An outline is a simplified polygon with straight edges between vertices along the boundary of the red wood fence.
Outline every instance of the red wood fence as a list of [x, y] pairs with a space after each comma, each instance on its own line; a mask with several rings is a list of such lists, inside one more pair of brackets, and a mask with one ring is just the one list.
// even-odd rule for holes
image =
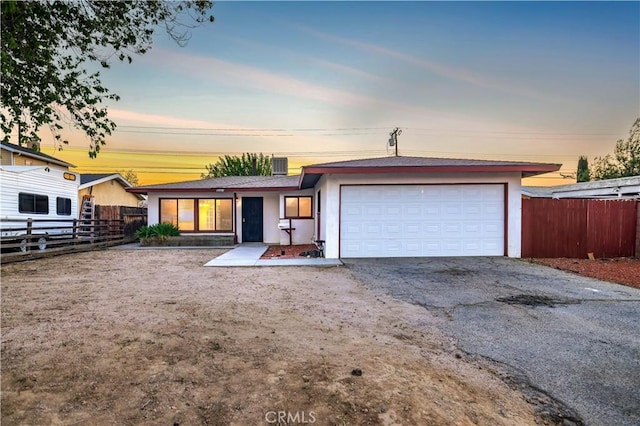
[[596, 258], [611, 257], [630, 257], [636, 255], [636, 240], [640, 237], [637, 233], [638, 209], [638, 202], [634, 200], [555, 199], [533, 198], [522, 200], [522, 257], [556, 258], [554, 257], [585, 258], [592, 252]]

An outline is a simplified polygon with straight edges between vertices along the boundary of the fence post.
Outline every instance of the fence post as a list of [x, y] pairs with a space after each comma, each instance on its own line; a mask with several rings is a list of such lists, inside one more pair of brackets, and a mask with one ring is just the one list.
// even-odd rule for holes
[[640, 258], [640, 200], [634, 204], [636, 204], [636, 233], [635, 252], [635, 256], [636, 258]]
[[31, 252], [31, 239], [32, 231], [33, 219], [28, 217], [27, 222], [26, 237], [26, 241], [27, 245], [26, 246], [27, 252]]

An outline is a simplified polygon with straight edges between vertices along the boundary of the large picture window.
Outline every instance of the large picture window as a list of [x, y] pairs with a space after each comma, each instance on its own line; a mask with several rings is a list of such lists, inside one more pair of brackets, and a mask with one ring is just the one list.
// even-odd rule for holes
[[232, 199], [198, 199], [198, 218], [199, 216], [198, 227], [199, 231], [232, 231]]
[[174, 224], [182, 231], [213, 232], [228, 231], [232, 231], [232, 214], [232, 199], [162, 199], [160, 202], [160, 222], [166, 222]]
[[21, 213], [44, 214], [49, 214], [48, 196], [44, 195], [35, 194], [27, 193], [19, 193], [19, 212]]
[[312, 218], [312, 196], [297, 196], [295, 197], [285, 197], [285, 218]]

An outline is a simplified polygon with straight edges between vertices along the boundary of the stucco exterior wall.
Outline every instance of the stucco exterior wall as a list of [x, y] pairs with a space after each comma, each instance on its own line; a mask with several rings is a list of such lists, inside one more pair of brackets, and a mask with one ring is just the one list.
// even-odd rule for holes
[[323, 199], [321, 223], [321, 234], [324, 234], [325, 245], [325, 257], [330, 258], [339, 258], [340, 219], [340, 186], [347, 184], [455, 184], [478, 183], [507, 183], [507, 256], [519, 258], [521, 254], [521, 177], [520, 173], [466, 173], [464, 174], [382, 174], [360, 175], [324, 175], [315, 187], [323, 192]]
[[[307, 244], [313, 243], [315, 232], [314, 233], [315, 219], [315, 200], [313, 200], [312, 207], [312, 218], [308, 219], [292, 219], [291, 221], [293, 229], [291, 237], [292, 245]], [[285, 217], [285, 197], [290, 196], [314, 196], [314, 189], [310, 189], [306, 190], [286, 192], [279, 195], [279, 217], [280, 219]], [[279, 244], [284, 245], [289, 245], [290, 239], [286, 231], [279, 230]]]
[[137, 207], [139, 204], [139, 200], [137, 196], [131, 193], [126, 192], [125, 187], [119, 182], [115, 180], [111, 180], [86, 188], [79, 191], [79, 200], [82, 200], [83, 195], [91, 193], [94, 197], [94, 204], [99, 205], [111, 205]]
[[[315, 187], [316, 197], [319, 190], [320, 194], [321, 210], [320, 218], [316, 216], [315, 221], [315, 228], [317, 234], [318, 227], [320, 231], [317, 239], [322, 240], [327, 240], [327, 217], [329, 216], [329, 212], [327, 208], [328, 191], [327, 188], [327, 178], [323, 175], [318, 182]], [[316, 198], [316, 213], [317, 211], [317, 204], [318, 200]]]
[[[268, 244], [289, 244], [289, 235], [278, 228], [279, 219], [284, 217], [284, 196], [313, 195], [314, 191], [310, 190], [281, 193], [275, 192], [242, 192], [236, 193], [236, 200], [234, 208], [235, 227], [238, 242], [242, 242], [242, 203], [243, 197], [263, 197], [263, 243]], [[159, 211], [160, 199], [165, 198], [226, 198], [233, 199], [233, 192], [220, 193], [204, 192], [174, 193], [150, 193], [148, 197], [148, 224], [152, 225], [159, 222]], [[314, 218], [310, 219], [293, 219], [294, 232], [292, 236], [293, 244], [310, 244], [314, 235]]]

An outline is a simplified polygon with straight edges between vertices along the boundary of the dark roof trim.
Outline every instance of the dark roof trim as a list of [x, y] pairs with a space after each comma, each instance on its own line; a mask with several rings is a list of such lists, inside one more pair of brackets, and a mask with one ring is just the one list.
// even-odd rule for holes
[[221, 193], [248, 192], [264, 192], [287, 191], [295, 191], [299, 190], [298, 186], [284, 186], [282, 187], [260, 187], [248, 188], [244, 187], [240, 188], [167, 188], [146, 188], [142, 187], [126, 188], [127, 192], [143, 194], [153, 193], [157, 192], [166, 193]]
[[314, 166], [304, 167], [302, 173], [300, 180], [300, 186], [302, 190], [314, 186], [323, 174], [374, 174], [407, 173], [476, 173], [480, 172], [489, 173], [514, 172], [520, 172], [523, 177], [527, 177], [559, 170], [562, 165], [556, 164], [528, 164], [501, 165], [458, 165], [436, 166], [399, 166], [341, 167], [330, 167]]
[[531, 165], [463, 165], [441, 166], [409, 166], [357, 167], [307, 167], [303, 169], [303, 174], [362, 174], [385, 173], [453, 173], [476, 172], [501, 172], [544, 173], [557, 171], [560, 166], [553, 164], [545, 165], [541, 164]]

